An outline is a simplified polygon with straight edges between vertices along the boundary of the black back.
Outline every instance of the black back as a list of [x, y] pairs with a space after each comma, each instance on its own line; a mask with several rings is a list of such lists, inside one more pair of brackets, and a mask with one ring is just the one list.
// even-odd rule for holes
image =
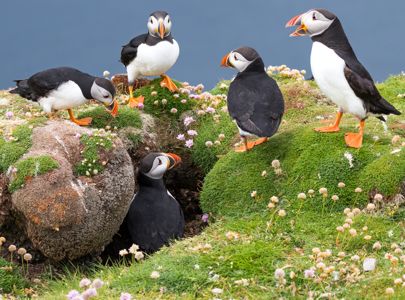
[[156, 251], [171, 240], [183, 237], [185, 222], [183, 212], [178, 202], [174, 198], [169, 195], [162, 179], [158, 180], [152, 179], [139, 172], [138, 176], [139, 190], [134, 198], [127, 215], [127, 219], [128, 229], [133, 243], [139, 245], [142, 250], [146, 252], [151, 253]]
[[[23, 97], [30, 100], [36, 101], [41, 98], [46, 96], [53, 90], [57, 89], [62, 84], [70, 80], [79, 85], [85, 98], [90, 99], [92, 98], [91, 93], [91, 87], [96, 77], [90, 75], [73, 68], [67, 67], [61, 67], [44, 70], [33, 75], [28, 80], [17, 80], [17, 88], [9, 92], [19, 94]], [[114, 93], [115, 95], [115, 88]]]
[[228, 110], [232, 118], [234, 118], [241, 129], [260, 137], [269, 137], [276, 133], [281, 121], [284, 111], [284, 102], [282, 94], [276, 82], [271, 78], [267, 74], [264, 70], [264, 64], [260, 56], [248, 66], [244, 71], [239, 73], [230, 85], [228, 95]]
[[[328, 29], [321, 34], [312, 37], [312, 40], [319, 42], [331, 49], [335, 51], [335, 53], [345, 61], [346, 66], [344, 70], [345, 77], [356, 96], [363, 100], [366, 111], [376, 114], [400, 114], [400, 112], [382, 97], [377, 89], [371, 76], [365, 68], [359, 61], [349, 42], [342, 25], [339, 19], [332, 14], [334, 16], [334, 20]], [[330, 13], [325, 10], [317, 10], [329, 18], [325, 13]]]

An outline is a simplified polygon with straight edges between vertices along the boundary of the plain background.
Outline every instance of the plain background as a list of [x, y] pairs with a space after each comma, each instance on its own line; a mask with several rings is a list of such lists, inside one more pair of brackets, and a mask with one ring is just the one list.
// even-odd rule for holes
[[283, 27], [291, 17], [315, 7], [327, 8], [339, 16], [354, 49], [358, 57], [376, 80], [381, 81], [391, 74], [397, 74], [405, 69], [405, 44], [404, 21], [405, 1], [385, 1], [363, 0], [347, 1], [283, 0], [251, 0], [247, 1], [229, 0], [194, 0], [190, 1], [180, 0], [123, 0], [119, 1], [103, 0], [15, 0], [1, 1], [0, 34], [1, 38], [0, 53], [0, 88], [6, 88], [13, 85], [12, 80], [25, 78], [36, 72], [47, 68], [66, 65], [78, 68], [95, 75], [101, 75], [104, 70], [109, 70], [112, 74], [126, 72], [119, 61], [121, 46], [135, 36], [146, 32], [146, 24], [149, 14], [155, 10], [166, 10], [171, 14], [173, 23], [173, 36], [179, 42], [181, 51], [178, 63], [167, 73], [174, 78], [196, 84], [201, 82], [210, 88], [220, 79], [233, 77], [234, 71], [219, 68], [221, 57], [229, 51], [242, 45], [248, 45], [257, 49], [267, 65], [275, 65], [286, 64], [291, 67], [309, 70], [309, 59], [311, 44], [310, 38], [291, 38], [287, 35], [293, 30]]

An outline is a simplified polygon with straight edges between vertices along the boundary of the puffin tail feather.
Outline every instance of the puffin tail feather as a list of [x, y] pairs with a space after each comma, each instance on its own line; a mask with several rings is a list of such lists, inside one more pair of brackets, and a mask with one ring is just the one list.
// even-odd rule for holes
[[401, 111], [400, 113], [392, 104], [391, 105], [388, 101], [381, 97], [380, 102], [379, 100], [380, 107], [383, 111], [384, 114], [389, 115], [387, 114], [401, 115]]
[[9, 93], [15, 94], [19, 94], [22, 97], [27, 99], [31, 99], [31, 91], [29, 87], [28, 82], [27, 80], [15, 80], [17, 87], [9, 91]]

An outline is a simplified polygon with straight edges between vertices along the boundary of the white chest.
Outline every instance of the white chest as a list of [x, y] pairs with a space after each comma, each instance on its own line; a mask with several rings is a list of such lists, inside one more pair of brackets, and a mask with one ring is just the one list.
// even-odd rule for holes
[[163, 41], [156, 44], [157, 45], [150, 46], [143, 44], [138, 47], [137, 56], [127, 67], [128, 75], [135, 78], [139, 76], [158, 76], [162, 74], [167, 72], [176, 62], [178, 58], [180, 50], [177, 42], [173, 39], [173, 44], [167, 41]]
[[72, 81], [67, 82], [62, 84], [55, 90], [49, 93], [47, 97], [42, 98], [38, 101], [43, 110], [48, 113], [53, 112], [51, 111], [66, 109], [76, 107], [86, 103], [88, 100], [84, 96], [80, 88], [76, 83]]
[[362, 100], [357, 97], [351, 88], [345, 77], [344, 72], [345, 64], [344, 60], [337, 55], [334, 51], [323, 44], [318, 42], [314, 42], [312, 47], [311, 56], [311, 67], [314, 78], [322, 92], [336, 104], [338, 105], [343, 112], [351, 113], [361, 118], [366, 117], [366, 112], [364, 108]]

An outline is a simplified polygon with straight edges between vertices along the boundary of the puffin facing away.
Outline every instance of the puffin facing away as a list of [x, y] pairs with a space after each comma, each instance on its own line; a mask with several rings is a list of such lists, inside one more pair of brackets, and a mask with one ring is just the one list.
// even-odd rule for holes
[[362, 144], [364, 130], [365, 120], [369, 115], [373, 115], [385, 122], [385, 115], [391, 114], [400, 115], [400, 112], [383, 98], [378, 91], [370, 74], [358, 60], [347, 38], [340, 21], [336, 15], [324, 9], [314, 9], [293, 18], [285, 25], [288, 27], [300, 25], [290, 36], [298, 36], [309, 35], [313, 42], [311, 54], [311, 67], [314, 78], [322, 92], [334, 102], [339, 108], [336, 119], [333, 125], [315, 129], [317, 132], [335, 132], [339, 131], [339, 124], [343, 113], [350, 113], [356, 116], [360, 121], [360, 128], [358, 133], [346, 133], [345, 138], [346, 143], [349, 147], [360, 148]]
[[135, 80], [141, 76], [162, 76], [161, 86], [166, 88], [173, 92], [178, 89], [171, 79], [165, 74], [176, 62], [179, 55], [179, 44], [172, 38], [171, 31], [172, 24], [171, 19], [168, 13], [163, 11], [156, 11], [150, 15], [147, 26], [149, 33], [140, 35], [132, 39], [127, 45], [123, 46], [121, 53], [121, 61], [125, 66], [127, 70], [129, 91], [130, 96], [129, 103], [130, 107], [135, 107], [144, 102], [144, 97], [140, 96], [136, 98], [133, 97], [133, 85]]
[[[224, 56], [222, 60], [221, 66], [228, 67], [232, 67], [238, 70], [239, 72], [229, 87], [227, 104], [230, 115], [236, 122], [244, 145], [236, 149], [237, 152], [244, 152], [266, 141], [277, 132], [284, 112], [284, 102], [282, 94], [276, 82], [272, 78], [267, 75], [263, 61], [257, 52], [253, 48], [247, 47], [241, 47]], [[247, 137], [254, 135], [262, 137], [256, 140], [248, 142]]]
[[138, 173], [139, 190], [134, 197], [127, 215], [127, 221], [128, 229], [133, 243], [137, 244], [144, 252], [151, 253], [156, 251], [171, 240], [183, 237], [185, 222], [182, 209], [177, 201], [166, 188], [163, 179], [165, 172], [181, 162], [180, 156], [170, 153], [151, 153], [144, 157], [141, 161]]
[[118, 102], [114, 99], [115, 93], [115, 89], [112, 83], [107, 79], [95, 77], [70, 67], [60, 67], [42, 71], [33, 75], [29, 78], [24, 80], [16, 80], [17, 87], [9, 93], [18, 94], [22, 97], [39, 103], [44, 112], [50, 115], [56, 111], [64, 109], [68, 110], [71, 121], [81, 126], [85, 126], [91, 124], [92, 118], [76, 119], [71, 109], [86, 103], [91, 99], [93, 99], [104, 104], [109, 109], [111, 114], [115, 117], [118, 112]]

